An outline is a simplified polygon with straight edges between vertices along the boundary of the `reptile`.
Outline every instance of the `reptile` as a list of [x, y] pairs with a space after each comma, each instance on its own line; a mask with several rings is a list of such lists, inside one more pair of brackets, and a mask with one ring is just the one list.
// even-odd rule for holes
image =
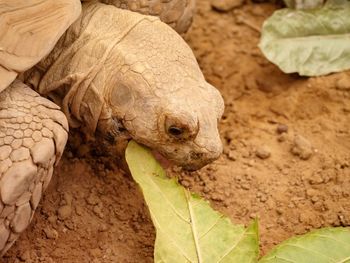
[[164, 158], [189, 170], [196, 170], [217, 159], [223, 150], [218, 130], [218, 122], [223, 114], [224, 102], [218, 90], [206, 81], [192, 51], [180, 35], [186, 31], [191, 24], [194, 7], [192, 0], [106, 0], [102, 3], [96, 1], [60, 0], [51, 1], [47, 0], [0, 0], [0, 255], [4, 254], [28, 226], [40, 201], [42, 194], [51, 180], [54, 168], [60, 160], [66, 144], [70, 128], [78, 129], [115, 145], [123, 145], [131, 139], [150, 148]]

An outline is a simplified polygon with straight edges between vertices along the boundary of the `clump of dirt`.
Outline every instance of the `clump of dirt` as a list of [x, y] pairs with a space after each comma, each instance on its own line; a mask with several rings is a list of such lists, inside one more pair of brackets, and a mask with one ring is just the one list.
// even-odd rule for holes
[[[350, 226], [350, 72], [315, 78], [303, 78], [293, 75], [286, 75], [266, 60], [257, 47], [262, 23], [276, 8], [270, 4], [247, 4], [227, 12], [216, 12], [211, 7], [209, 1], [198, 1], [198, 12], [194, 24], [186, 38], [193, 49], [207, 79], [221, 91], [226, 103], [226, 110], [220, 126], [224, 146], [224, 153], [219, 160], [197, 172], [187, 173], [175, 168], [170, 172], [179, 176], [182, 184], [210, 200], [214, 207], [231, 218], [233, 222], [247, 224], [254, 218], [259, 217], [262, 254], [267, 252], [274, 245], [296, 234], [303, 234], [311, 229], [327, 226]], [[111, 161], [85, 156], [86, 148], [82, 147], [78, 156], [67, 150], [30, 226], [6, 255], [2, 262], [70, 262], [152, 262], [155, 233], [141, 194], [132, 179], [119, 170]]]

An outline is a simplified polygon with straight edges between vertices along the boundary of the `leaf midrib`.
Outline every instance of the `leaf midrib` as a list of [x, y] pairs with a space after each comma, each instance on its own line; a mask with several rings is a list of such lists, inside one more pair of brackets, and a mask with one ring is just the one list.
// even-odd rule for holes
[[166, 231], [165, 231], [161, 228], [161, 224], [158, 221], [151, 208], [149, 207], [150, 214], [154, 221], [155, 227], [159, 229], [159, 231], [163, 232], [166, 237], [174, 244], [174, 246], [178, 248], [182, 256], [187, 260], [192, 263], [188, 256], [186, 255], [185, 251], [182, 250], [181, 246], [178, 246], [176, 241], [169, 235], [168, 235]]
[[197, 257], [198, 259], [198, 263], [202, 263], [202, 255], [199, 244], [199, 239], [197, 235], [198, 234], [197, 232], [195, 220], [193, 211], [192, 207], [193, 208], [189, 199], [191, 197], [189, 193], [185, 192], [185, 195], [188, 206], [190, 217], [190, 224], [194, 241], [196, 250]]

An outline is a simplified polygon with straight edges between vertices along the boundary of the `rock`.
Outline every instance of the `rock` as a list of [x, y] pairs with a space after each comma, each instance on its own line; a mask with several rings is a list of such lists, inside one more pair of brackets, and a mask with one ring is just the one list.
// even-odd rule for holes
[[48, 222], [50, 222], [52, 224], [56, 224], [57, 222], [57, 216], [53, 215], [52, 215], [48, 217]]
[[210, 194], [212, 195], [210, 196], [212, 200], [221, 202], [225, 199], [224, 198], [221, 194], [217, 193], [212, 193], [214, 194]]
[[184, 188], [188, 188], [192, 185], [191, 184], [190, 182], [186, 180], [182, 180], [181, 182], [182, 186], [186, 187]]
[[311, 185], [315, 185], [324, 183], [325, 181], [321, 174], [320, 173], [316, 173], [316, 172], [312, 174], [308, 180]]
[[283, 133], [281, 134], [277, 137], [277, 141], [279, 142], [283, 142], [287, 140], [288, 138], [288, 137], [287, 133]]
[[73, 196], [69, 193], [64, 193], [63, 198], [64, 201], [66, 205], [67, 205], [71, 206], [73, 198]]
[[242, 189], [245, 190], [250, 190], [250, 184], [248, 183], [242, 183], [241, 186]]
[[278, 134], [287, 133], [288, 131], [288, 126], [284, 124], [278, 124], [278, 125], [276, 129], [276, 130]]
[[108, 231], [109, 228], [108, 227], [106, 224], [101, 224], [99, 227], [98, 231], [100, 232], [104, 232]]
[[72, 207], [68, 205], [63, 205], [65, 206], [62, 206], [58, 209], [57, 214], [58, 212], [58, 217], [60, 220], [64, 220], [68, 218], [68, 216], [69, 218], [72, 212]]
[[95, 194], [91, 194], [86, 200], [89, 205], [95, 205], [99, 203], [100, 203], [100, 199]]
[[32, 258], [31, 257], [30, 252], [31, 251], [27, 250], [25, 251], [20, 255], [17, 257], [23, 262], [32, 262]]
[[236, 161], [238, 158], [236, 151], [230, 150], [227, 155], [228, 159], [233, 160], [231, 161]]
[[284, 212], [282, 208], [276, 208], [276, 211], [278, 215], [282, 215]]
[[54, 229], [50, 228], [46, 228], [43, 230], [45, 234], [48, 239], [57, 239], [58, 237], [58, 232]]
[[78, 205], [75, 207], [75, 211], [77, 215], [82, 216], [83, 214], [84, 209], [83, 208], [83, 207]]
[[89, 250], [91, 256], [96, 258], [100, 258], [102, 256], [102, 252], [101, 249], [97, 248], [94, 248]]
[[98, 205], [97, 205], [93, 207], [93, 211], [95, 214], [96, 215], [100, 218], [102, 218], [100, 219], [104, 218], [103, 209], [104, 208]]
[[262, 159], [266, 159], [270, 157], [271, 153], [269, 148], [266, 146], [260, 146], [256, 151], [256, 156]]
[[232, 10], [232, 9], [242, 5], [244, 2], [244, 0], [211, 0], [211, 6], [215, 9], [219, 11], [227, 12], [228, 11]]
[[314, 189], [310, 188], [306, 190], [306, 195], [311, 198], [314, 196], [317, 196], [318, 195], [318, 191]]
[[307, 160], [312, 156], [313, 152], [313, 148], [311, 144], [307, 139], [300, 135], [296, 135], [294, 139], [293, 145], [291, 151], [294, 155], [299, 156], [299, 158], [303, 160]]

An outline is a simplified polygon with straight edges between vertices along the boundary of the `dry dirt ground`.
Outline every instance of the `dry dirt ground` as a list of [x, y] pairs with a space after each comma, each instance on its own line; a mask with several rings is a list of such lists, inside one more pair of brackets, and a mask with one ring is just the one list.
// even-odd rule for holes
[[[234, 223], [248, 224], [252, 218], [258, 217], [261, 237], [261, 250], [263, 254], [276, 244], [293, 235], [305, 233], [311, 229], [326, 226], [350, 226], [350, 72], [315, 78], [301, 78], [295, 75], [285, 75], [263, 57], [257, 46], [261, 24], [273, 11], [275, 7], [269, 4], [247, 4], [230, 12], [220, 13], [211, 9], [209, 1], [199, 0], [198, 13], [193, 26], [186, 38], [193, 49], [207, 79], [221, 91], [226, 103], [226, 111], [220, 126], [225, 149], [219, 160], [200, 171], [189, 174], [175, 169], [171, 172], [178, 174], [183, 185], [199, 193], [212, 202], [214, 207], [231, 218]], [[118, 170], [111, 161], [91, 157], [87, 148], [83, 145], [76, 151], [73, 146], [78, 143], [71, 142], [39, 207], [31, 225], [6, 255], [2, 262], [56, 262], [60, 263], [89, 262], [152, 262], [153, 246], [155, 235], [143, 198], [132, 179]]]

